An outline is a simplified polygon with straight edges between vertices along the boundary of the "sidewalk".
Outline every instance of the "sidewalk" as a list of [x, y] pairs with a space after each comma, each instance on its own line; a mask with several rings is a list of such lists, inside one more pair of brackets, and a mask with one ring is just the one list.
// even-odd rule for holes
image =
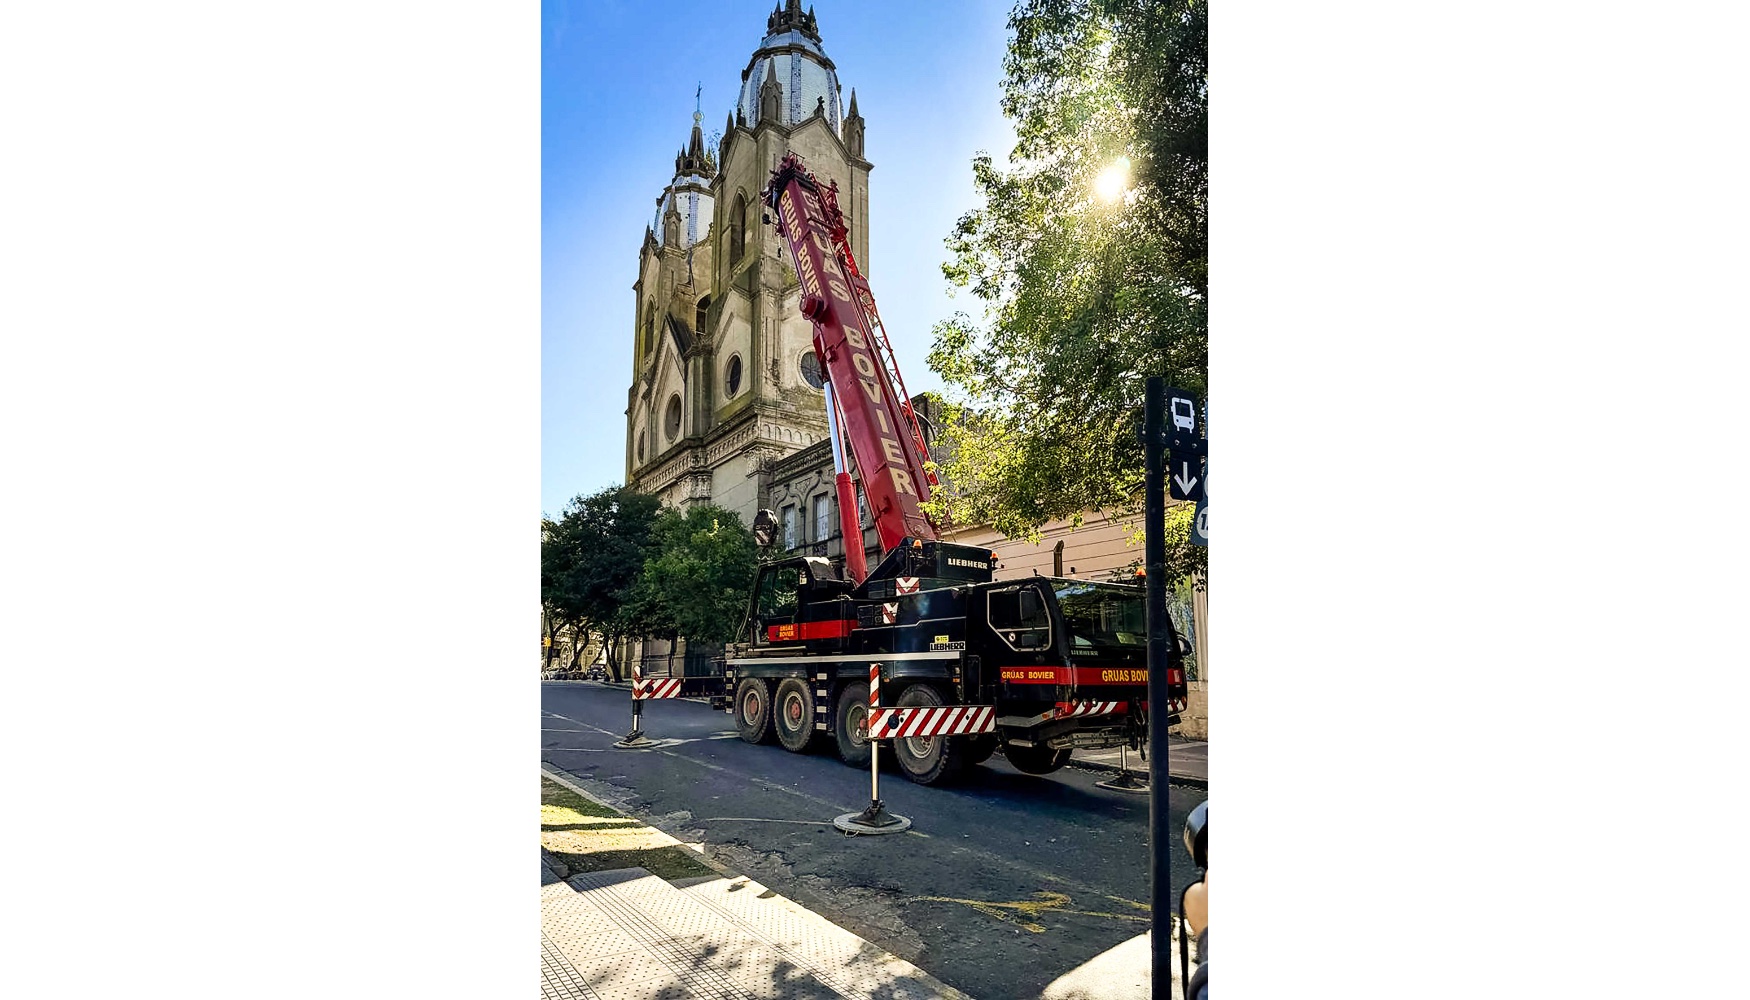
[[[703, 865], [719, 873], [667, 881], [639, 868], [573, 873], [542, 848], [542, 1000], [618, 1000], [622, 998], [756, 1000], [932, 1000], [971, 1000], [923, 971], [756, 882], [699, 857]], [[542, 775], [587, 798], [592, 798], [568, 778], [543, 767]], [[681, 848], [680, 842], [641, 824], [637, 832]]]
[[[1191, 740], [1169, 733], [1168, 776], [1174, 782], [1208, 789], [1208, 742]], [[1069, 766], [1118, 773], [1124, 755], [1120, 748], [1104, 750], [1076, 750]], [[1128, 768], [1146, 778], [1150, 765], [1139, 753], [1128, 753]]]

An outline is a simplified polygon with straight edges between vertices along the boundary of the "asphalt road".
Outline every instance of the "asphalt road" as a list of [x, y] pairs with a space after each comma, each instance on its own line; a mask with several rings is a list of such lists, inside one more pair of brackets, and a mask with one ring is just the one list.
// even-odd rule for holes
[[[596, 684], [547, 682], [542, 685], [542, 759], [610, 803], [688, 843], [702, 843], [707, 856], [776, 890], [977, 998], [1037, 997], [1053, 980], [1149, 927], [1148, 797], [1096, 788], [1111, 774], [1066, 768], [1048, 776], [1023, 775], [996, 754], [961, 785], [925, 788], [909, 782], [890, 764], [882, 769], [879, 792], [890, 810], [914, 821], [907, 833], [875, 837], [848, 836], [831, 826], [834, 816], [863, 809], [869, 802], [869, 771], [843, 766], [823, 737], [809, 754], [791, 754], [774, 745], [753, 746], [736, 739], [729, 715], [699, 703], [671, 700], [647, 702], [643, 729], [660, 747], [638, 751], [614, 750], [610, 745], [630, 728], [630, 692]], [[1207, 795], [1201, 788], [1168, 786], [1174, 898], [1195, 872], [1179, 840], [1186, 812]]]

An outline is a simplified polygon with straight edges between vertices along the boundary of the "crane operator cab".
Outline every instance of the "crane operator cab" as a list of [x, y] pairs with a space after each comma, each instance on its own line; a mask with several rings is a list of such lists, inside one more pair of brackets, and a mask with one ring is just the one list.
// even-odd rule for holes
[[808, 644], [809, 648], [836, 646], [854, 627], [855, 613], [850, 609], [848, 595], [853, 587], [826, 558], [809, 556], [785, 559], [760, 566], [747, 621], [747, 641], [755, 649]]

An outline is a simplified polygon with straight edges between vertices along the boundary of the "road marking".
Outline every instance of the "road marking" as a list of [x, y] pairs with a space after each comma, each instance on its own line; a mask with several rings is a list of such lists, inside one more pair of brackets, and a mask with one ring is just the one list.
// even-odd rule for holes
[[[655, 748], [644, 752], [661, 754], [717, 772], [734, 775], [769, 790], [788, 794], [841, 813], [848, 808], [842, 803], [834, 802], [798, 791], [793, 788], [757, 777], [736, 772], [724, 767], [671, 752], [661, 748]], [[585, 727], [602, 734], [618, 738], [619, 734], [573, 719], [548, 712], [548, 714]], [[697, 740], [676, 742], [691, 742]]]
[[831, 825], [831, 821], [807, 821], [745, 817], [705, 817], [695, 819], [694, 822], [751, 822], [787, 824], [822, 827]]
[[996, 902], [950, 897], [937, 897], [933, 896], [915, 897], [915, 901], [931, 901], [963, 904], [1001, 921], [1012, 923], [1033, 933], [1044, 933], [1048, 928], [1027, 918], [1039, 917], [1047, 912], [1068, 915], [1082, 915], [1148, 923], [1151, 917], [1104, 912], [1074, 910], [1065, 908], [1072, 900], [1067, 894], [1049, 891], [1034, 892], [1037, 899], [1028, 901]]

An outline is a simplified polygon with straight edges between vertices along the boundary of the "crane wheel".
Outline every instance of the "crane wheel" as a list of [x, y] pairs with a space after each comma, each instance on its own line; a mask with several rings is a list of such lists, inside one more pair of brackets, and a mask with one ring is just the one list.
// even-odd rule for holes
[[772, 732], [771, 691], [765, 680], [757, 678], [744, 678], [737, 687], [735, 697], [735, 717], [738, 734], [743, 741], [752, 744], [768, 742]]
[[779, 743], [787, 750], [798, 753], [806, 751], [815, 734], [815, 698], [813, 689], [805, 679], [791, 677], [779, 682], [773, 704], [774, 726]]
[[[958, 773], [964, 758], [964, 748], [959, 737], [909, 737], [892, 740], [895, 756], [906, 777], [916, 783], [926, 785], [936, 784]], [[927, 684], [913, 684], [902, 693], [896, 703], [900, 707], [942, 707], [948, 703], [938, 690]]]
[[1037, 746], [1027, 747], [1012, 744], [1004, 747], [1004, 754], [1010, 764], [1023, 773], [1038, 775], [1048, 774], [1061, 768], [1069, 762], [1072, 752], [1070, 748], [1058, 749]]
[[868, 712], [868, 686], [866, 682], [858, 681], [844, 686], [838, 697], [833, 727], [837, 752], [841, 760], [850, 767], [868, 768], [871, 753], [865, 730]]
[[963, 737], [962, 766], [969, 769], [988, 760], [999, 747], [999, 740], [995, 733], [967, 737]]

